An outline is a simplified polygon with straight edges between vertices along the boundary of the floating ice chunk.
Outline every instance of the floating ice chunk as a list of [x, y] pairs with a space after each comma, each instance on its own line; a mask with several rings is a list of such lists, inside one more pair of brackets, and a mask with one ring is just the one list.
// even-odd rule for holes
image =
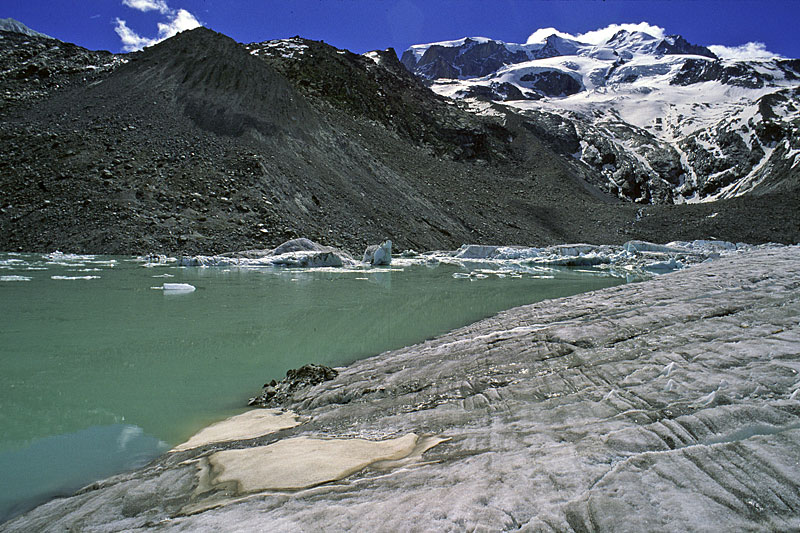
[[558, 245], [547, 248], [548, 251], [557, 255], [572, 257], [579, 256], [595, 252], [598, 248], [597, 246], [588, 244], [566, 244], [564, 245]]
[[683, 249], [666, 245], [660, 245], [643, 241], [633, 240], [626, 242], [623, 246], [624, 250], [631, 253], [642, 252], [652, 252], [675, 253], [681, 253], [685, 251]]
[[469, 279], [473, 280], [478, 279], [487, 279], [489, 275], [479, 272], [474, 271], [469, 273], [457, 272], [452, 274], [453, 279]]
[[152, 287], [152, 289], [161, 290], [165, 292], [178, 293], [187, 293], [195, 291], [196, 287], [190, 284], [184, 283], [165, 283], [160, 287]]
[[43, 259], [47, 259], [53, 261], [91, 261], [96, 259], [95, 255], [66, 254], [59, 251], [56, 251], [49, 254], [46, 254], [42, 256]]
[[220, 266], [259, 267], [280, 266], [302, 268], [329, 267], [341, 267], [345, 264], [351, 265], [356, 263], [348, 254], [334, 248], [324, 246], [307, 239], [302, 238], [288, 241], [272, 250], [250, 250], [215, 256], [195, 256], [181, 257], [177, 263], [181, 266]]
[[298, 238], [296, 239], [292, 239], [283, 243], [271, 251], [269, 255], [278, 255], [286, 253], [304, 251], [328, 251], [328, 248], [306, 238]]
[[275, 257], [268, 263], [279, 266], [307, 268], [322, 267], [339, 267], [343, 266], [342, 258], [334, 252], [290, 252]]
[[499, 247], [495, 252], [494, 257], [495, 259], [506, 260], [529, 259], [539, 257], [541, 254], [542, 249], [538, 248], [501, 247]]
[[51, 276], [51, 279], [56, 280], [83, 280], [100, 279], [100, 276], [95, 275], [79, 276], [65, 276], [57, 275], [55, 276]]
[[27, 276], [12, 275], [8, 275], [6, 276], [0, 276], [0, 281], [6, 282], [21, 281], [31, 281], [32, 278]]
[[392, 244], [391, 240], [387, 240], [378, 245], [370, 245], [365, 251], [363, 257], [363, 262], [374, 266], [383, 265], [391, 265], [391, 250]]
[[492, 257], [498, 249], [498, 246], [475, 245], [463, 245], [455, 252], [454, 257], [465, 259], [487, 259]]

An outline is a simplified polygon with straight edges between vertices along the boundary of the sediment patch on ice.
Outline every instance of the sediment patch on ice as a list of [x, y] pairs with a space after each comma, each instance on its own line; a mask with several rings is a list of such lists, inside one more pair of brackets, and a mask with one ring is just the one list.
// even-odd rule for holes
[[301, 423], [299, 416], [292, 412], [275, 409], [255, 409], [219, 422], [205, 428], [194, 435], [187, 441], [173, 448], [171, 452], [183, 451], [203, 446], [208, 444], [240, 440], [252, 439], [294, 427]]

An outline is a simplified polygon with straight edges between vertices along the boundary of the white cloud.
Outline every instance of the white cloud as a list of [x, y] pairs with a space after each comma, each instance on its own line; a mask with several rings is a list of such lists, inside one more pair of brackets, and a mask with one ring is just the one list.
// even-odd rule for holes
[[545, 38], [553, 34], [557, 34], [561, 37], [577, 41], [588, 44], [597, 45], [604, 43], [620, 30], [626, 30], [630, 32], [643, 32], [658, 38], [663, 38], [665, 35], [665, 29], [645, 22], [641, 22], [637, 24], [630, 23], [620, 24], [612, 24], [606, 27], [580, 34], [575, 35], [558, 31], [554, 28], [539, 29], [529, 36], [526, 44], [540, 43], [544, 42]]
[[154, 10], [158, 10], [161, 14], [167, 14], [170, 10], [165, 0], [123, 0], [122, 3], [126, 6], [141, 11], [145, 12]]
[[767, 50], [765, 44], [760, 42], [749, 42], [743, 45], [731, 47], [720, 45], [713, 45], [708, 47], [713, 53], [722, 59], [732, 59], [746, 60], [769, 59], [783, 56], [773, 53]]
[[129, 28], [124, 20], [117, 18], [115, 30], [122, 42], [124, 51], [129, 52], [138, 50], [155, 43], [150, 39], [144, 38]]
[[202, 25], [191, 13], [184, 9], [172, 10], [164, 0], [123, 0], [123, 4], [129, 7], [143, 11], [157, 10], [166, 16], [166, 21], [157, 23], [158, 32], [157, 36], [152, 38], [145, 37], [137, 33], [128, 27], [126, 21], [119, 18], [115, 20], [115, 30], [121, 39], [124, 51], [128, 52], [137, 51], [162, 41], [173, 36], [182, 31], [193, 29]]

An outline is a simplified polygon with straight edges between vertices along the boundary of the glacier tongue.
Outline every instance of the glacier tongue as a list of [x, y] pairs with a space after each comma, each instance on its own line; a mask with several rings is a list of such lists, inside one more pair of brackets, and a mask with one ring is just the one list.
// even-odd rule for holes
[[[126, 530], [137, 531], [156, 527], [159, 531], [368, 530], [407, 530], [410, 523], [421, 530], [636, 531], [793, 531], [800, 529], [798, 373], [800, 246], [755, 249], [650, 280], [517, 308], [420, 344], [365, 359], [341, 370], [336, 378], [295, 394], [288, 407], [306, 422], [279, 433], [170, 453], [143, 469], [102, 481], [71, 497], [53, 501], [3, 525], [3, 531]], [[400, 436], [404, 449], [392, 449], [380, 463], [361, 462], [328, 479], [336, 480], [306, 489], [272, 490], [269, 484], [249, 482], [248, 472], [276, 472], [284, 465], [270, 469], [270, 449], [282, 448], [294, 462], [305, 453], [314, 453], [304, 468], [327, 459], [325, 447], [336, 447], [350, 457], [354, 446], [395, 446]], [[694, 243], [672, 243], [671, 247], [696, 247]], [[231, 464], [235, 475], [226, 477]]]

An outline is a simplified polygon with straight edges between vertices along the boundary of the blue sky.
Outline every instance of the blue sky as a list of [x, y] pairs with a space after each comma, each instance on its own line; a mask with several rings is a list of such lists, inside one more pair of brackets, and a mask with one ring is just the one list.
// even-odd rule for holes
[[750, 42], [760, 42], [771, 52], [788, 57], [800, 58], [800, 38], [796, 28], [800, 15], [800, 0], [725, 1], [681, 0], [571, 0], [215, 0], [3, 0], [0, 4], [0, 18], [12, 17], [41, 32], [92, 49], [125, 50], [121, 34], [126, 36], [129, 50], [180, 29], [198, 23], [245, 43], [297, 35], [326, 42], [358, 53], [392, 46], [400, 53], [410, 45], [473, 36], [483, 36], [511, 42], [524, 42], [536, 29], [550, 27], [576, 35], [613, 24], [647, 22], [665, 29], [667, 34], [681, 34], [691, 42], [706, 45], [740, 46]]

